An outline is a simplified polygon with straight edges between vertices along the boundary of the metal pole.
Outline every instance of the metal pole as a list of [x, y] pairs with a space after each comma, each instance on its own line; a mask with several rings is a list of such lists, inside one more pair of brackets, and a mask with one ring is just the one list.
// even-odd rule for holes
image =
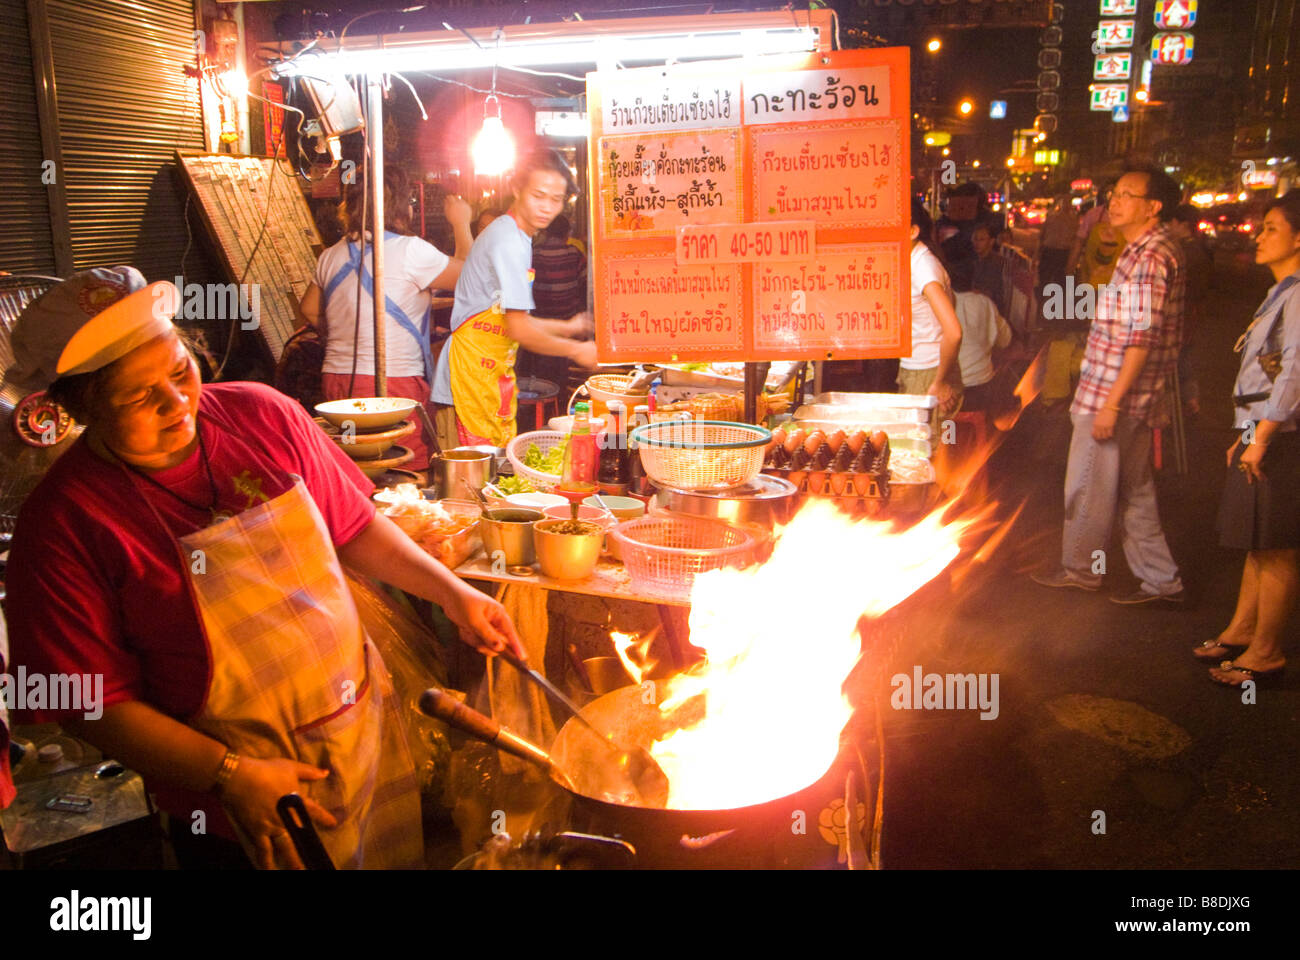
[[368, 106], [366, 119], [370, 169], [369, 174], [371, 189], [370, 205], [373, 212], [371, 246], [373, 271], [373, 340], [375, 387], [375, 396], [387, 397], [386, 370], [386, 333], [384, 286], [384, 231], [385, 217], [384, 208], [383, 97], [382, 76], [367, 75]]
[[74, 272], [75, 266], [71, 238], [69, 208], [65, 179], [65, 172], [48, 9], [45, 0], [28, 0], [27, 11], [38, 117], [43, 157], [47, 161], [53, 161], [54, 175], [48, 184], [46, 193], [50, 219], [55, 269], [59, 276], [68, 277]]

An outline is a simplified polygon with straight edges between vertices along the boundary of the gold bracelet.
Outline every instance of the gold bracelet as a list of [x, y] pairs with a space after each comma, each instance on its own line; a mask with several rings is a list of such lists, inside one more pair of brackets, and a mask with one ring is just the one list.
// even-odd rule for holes
[[1123, 411], [1122, 407], [1117, 405], [1109, 404], [1105, 404], [1103, 409], [1111, 410], [1118, 413]]
[[227, 751], [215, 779], [212, 789], [214, 793], [220, 794], [235, 772], [240, 762], [240, 756], [232, 751]]

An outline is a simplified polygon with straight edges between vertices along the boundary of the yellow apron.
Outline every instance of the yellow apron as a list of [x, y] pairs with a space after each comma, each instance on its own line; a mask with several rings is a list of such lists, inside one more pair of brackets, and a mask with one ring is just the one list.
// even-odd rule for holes
[[467, 431], [497, 446], [503, 446], [516, 435], [517, 400], [514, 367], [518, 344], [507, 336], [504, 311], [497, 305], [467, 318], [452, 334], [447, 344], [451, 389], [456, 415]]
[[190, 724], [240, 754], [262, 759], [289, 758], [331, 771], [326, 780], [301, 782], [301, 791], [337, 817], [337, 828], [317, 827], [323, 844], [337, 868], [411, 868], [423, 865], [423, 842], [418, 784], [391, 680], [377, 650], [367, 639], [323, 519], [300, 477], [294, 477], [294, 486], [284, 494], [178, 540], [195, 604], [208, 644], [210, 680], [204, 704]]

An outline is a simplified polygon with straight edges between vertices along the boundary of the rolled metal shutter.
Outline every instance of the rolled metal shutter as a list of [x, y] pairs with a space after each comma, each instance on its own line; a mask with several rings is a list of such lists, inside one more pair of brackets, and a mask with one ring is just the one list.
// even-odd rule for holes
[[[195, 63], [193, 0], [46, 0], [57, 101], [73, 260], [76, 269], [122, 263], [136, 265], [150, 280], [178, 277], [188, 236], [183, 215], [185, 195], [175, 171], [174, 150], [204, 148], [196, 79], [185, 76], [184, 68]], [[206, 259], [193, 250], [187, 263], [191, 279], [208, 282]]]
[[0, 5], [0, 35], [7, 38], [4, 55], [0, 59], [0, 184], [0, 269], [16, 274], [54, 275], [56, 270], [46, 186], [41, 182], [43, 155], [36, 101], [26, 7], [24, 0], [5, 0]]

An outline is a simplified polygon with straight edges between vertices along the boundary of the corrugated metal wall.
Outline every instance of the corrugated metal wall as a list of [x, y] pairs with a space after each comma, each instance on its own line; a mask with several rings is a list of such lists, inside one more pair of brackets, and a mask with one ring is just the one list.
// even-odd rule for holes
[[39, 130], [25, 0], [3, 0], [0, 4], [0, 36], [6, 37], [3, 54], [0, 58], [0, 184], [0, 269], [15, 273], [55, 275], [56, 271], [46, 186], [41, 182], [43, 154]]
[[[44, 0], [49, 26], [73, 256], [75, 269], [121, 263], [136, 265], [150, 280], [180, 276], [182, 255], [187, 241], [183, 212], [185, 195], [177, 179], [173, 159], [175, 149], [203, 149], [197, 80], [184, 75], [184, 67], [195, 64], [193, 0], [75, 0]], [[204, 260], [192, 250], [188, 273], [206, 272]]]

